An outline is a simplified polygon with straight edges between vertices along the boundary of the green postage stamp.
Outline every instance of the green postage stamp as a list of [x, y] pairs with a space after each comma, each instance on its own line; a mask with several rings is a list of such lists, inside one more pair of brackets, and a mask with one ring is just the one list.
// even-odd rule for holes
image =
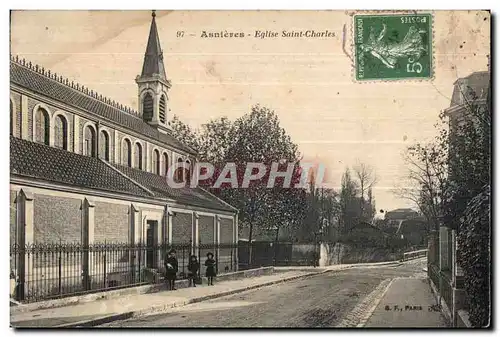
[[413, 79], [430, 79], [433, 75], [432, 40], [433, 36], [432, 14], [377, 14], [373, 15], [354, 15], [355, 79], [359, 81]]

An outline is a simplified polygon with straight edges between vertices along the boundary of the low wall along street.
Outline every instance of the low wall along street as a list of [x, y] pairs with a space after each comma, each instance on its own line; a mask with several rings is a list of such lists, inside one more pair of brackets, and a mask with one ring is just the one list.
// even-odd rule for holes
[[339, 264], [365, 263], [374, 262], [382, 262], [400, 260], [403, 256], [401, 251], [391, 249], [391, 248], [366, 247], [352, 246], [342, 243], [321, 243], [320, 248], [320, 256], [319, 265], [323, 266]]

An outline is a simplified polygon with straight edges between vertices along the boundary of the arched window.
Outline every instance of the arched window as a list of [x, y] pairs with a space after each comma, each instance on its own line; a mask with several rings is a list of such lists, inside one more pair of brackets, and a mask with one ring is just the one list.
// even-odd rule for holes
[[159, 118], [161, 123], [165, 123], [166, 119], [166, 102], [165, 95], [162, 95], [160, 99], [159, 106]]
[[38, 108], [35, 114], [35, 142], [41, 143], [49, 146], [50, 132], [49, 113], [43, 108]]
[[84, 139], [83, 150], [83, 154], [88, 156], [95, 157], [95, 146], [96, 136], [94, 128], [88, 125], [87, 125], [84, 130]]
[[10, 102], [10, 135], [13, 135], [14, 124], [13, 123], [13, 104], [11, 99]]
[[168, 172], [169, 165], [168, 158], [168, 154], [164, 152], [162, 156], [162, 166], [164, 170], [164, 175], [167, 176]]
[[190, 184], [191, 176], [191, 164], [189, 160], [186, 160], [185, 165], [186, 163], [187, 167], [184, 171], [185, 171], [185, 178], [187, 183]]
[[141, 169], [141, 171], [143, 167], [142, 162], [142, 147], [140, 143], [136, 143], [135, 145], [134, 154], [134, 160], [136, 168]]
[[146, 93], [143, 98], [143, 106], [142, 104], [143, 110], [143, 120], [147, 122], [151, 121], [153, 117], [153, 109], [154, 105], [152, 96], [150, 93]]
[[175, 173], [176, 173], [175, 177], [177, 182], [182, 182], [184, 177], [183, 171], [184, 171], [183, 169], [179, 164], [183, 163], [182, 157], [177, 160], [178, 164], [178, 166]]
[[131, 151], [131, 144], [129, 139], [124, 139], [123, 143], [122, 144], [122, 164], [126, 166], [131, 167], [132, 165], [131, 158], [132, 160]]
[[156, 148], [153, 152], [152, 165], [152, 167], [153, 173], [158, 174], [160, 174], [160, 157], [159, 152]]
[[101, 130], [99, 140], [99, 157], [105, 160], [105, 161], [109, 161], [109, 136], [108, 134], [105, 130]]
[[68, 146], [67, 147], [68, 140], [67, 123], [66, 118], [62, 115], [57, 115], [54, 121], [54, 146], [62, 149], [67, 150]]

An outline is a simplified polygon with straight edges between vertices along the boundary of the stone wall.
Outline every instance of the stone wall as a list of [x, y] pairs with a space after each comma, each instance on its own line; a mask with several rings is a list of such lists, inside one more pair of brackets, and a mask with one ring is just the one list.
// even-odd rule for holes
[[173, 216], [172, 221], [172, 244], [181, 244], [188, 243], [192, 238], [192, 214], [186, 213], [176, 212], [175, 216]]
[[340, 264], [366, 263], [375, 262], [382, 262], [398, 260], [402, 258], [402, 253], [397, 250], [393, 250], [389, 248], [357, 247], [350, 246], [342, 243], [331, 244], [327, 243], [322, 243], [320, 249], [320, 266]]

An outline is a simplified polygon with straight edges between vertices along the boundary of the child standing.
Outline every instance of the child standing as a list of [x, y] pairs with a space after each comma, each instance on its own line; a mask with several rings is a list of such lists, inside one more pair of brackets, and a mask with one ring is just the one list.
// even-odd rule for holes
[[165, 260], [166, 278], [168, 282], [170, 291], [171, 290], [176, 290], [175, 285], [176, 275], [178, 271], [178, 262], [176, 256], [176, 252], [173, 248], [168, 252], [167, 256]]
[[208, 285], [213, 285], [213, 279], [216, 275], [216, 262], [212, 253], [210, 251], [207, 255], [207, 260], [205, 261], [206, 271], [206, 276], [208, 279]]
[[198, 273], [200, 266], [199, 261], [198, 263], [197, 258], [195, 255], [191, 255], [193, 256], [190, 256], [190, 260], [188, 266], [188, 273], [189, 285], [190, 287], [192, 282], [193, 287], [196, 287], [196, 281]]

